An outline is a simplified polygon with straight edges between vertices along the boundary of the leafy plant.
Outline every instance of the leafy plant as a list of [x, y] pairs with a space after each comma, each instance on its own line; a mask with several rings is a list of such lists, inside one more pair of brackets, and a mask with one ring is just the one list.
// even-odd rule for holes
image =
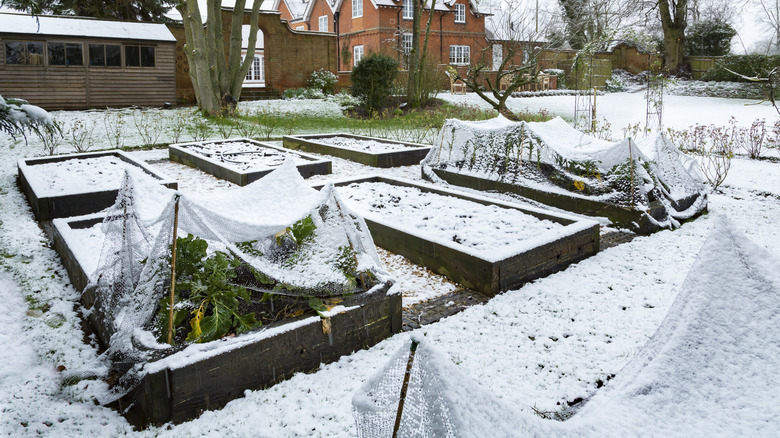
[[320, 91], [324, 95], [331, 95], [335, 94], [338, 83], [338, 77], [333, 73], [323, 68], [319, 69], [321, 70], [313, 71], [307, 83], [307, 87], [309, 87]]
[[[249, 292], [243, 287], [231, 283], [237, 276], [237, 269], [240, 263], [235, 257], [219, 251], [207, 257], [208, 242], [195, 237], [190, 234], [186, 238], [177, 238], [176, 261], [176, 293], [174, 299], [174, 324], [179, 332], [188, 315], [190, 329], [186, 334], [186, 340], [192, 342], [206, 342], [220, 338], [231, 332], [240, 333], [253, 329], [261, 324], [255, 320], [254, 313], [242, 314], [239, 310], [239, 299], [249, 302], [251, 298]], [[169, 297], [164, 297], [161, 302], [159, 315], [160, 327], [167, 327], [169, 315]]]
[[351, 74], [352, 90], [353, 95], [360, 98], [368, 110], [375, 112], [380, 110], [389, 98], [393, 82], [398, 72], [398, 61], [394, 58], [390, 56], [378, 53], [373, 53], [364, 57], [353, 69]]

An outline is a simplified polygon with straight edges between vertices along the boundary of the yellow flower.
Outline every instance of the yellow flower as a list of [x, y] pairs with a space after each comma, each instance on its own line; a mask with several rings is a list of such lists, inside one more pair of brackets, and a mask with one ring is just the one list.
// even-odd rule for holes
[[579, 180], [578, 180], [574, 182], [574, 184], [575, 188], [580, 191], [584, 190], [585, 186], [584, 182]]

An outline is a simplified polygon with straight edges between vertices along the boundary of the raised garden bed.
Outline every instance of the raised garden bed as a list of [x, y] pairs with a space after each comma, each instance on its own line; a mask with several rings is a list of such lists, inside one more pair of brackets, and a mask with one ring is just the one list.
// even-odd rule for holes
[[[524, 207], [484, 197], [419, 184], [409, 181], [374, 176], [336, 182], [341, 198], [354, 212], [363, 216], [377, 245], [404, 256], [465, 286], [490, 295], [521, 286], [524, 282], [545, 276], [596, 253], [599, 248], [599, 225], [592, 221], [578, 219], [544, 210]], [[483, 233], [470, 233], [478, 227]]]
[[422, 144], [403, 142], [349, 134], [338, 133], [336, 134], [323, 134], [284, 136], [283, 141], [284, 147], [299, 150], [329, 155], [338, 157], [375, 167], [386, 168], [419, 164], [422, 159], [427, 155], [431, 147]]
[[[658, 222], [666, 219], [667, 213], [663, 205], [658, 201], [650, 201], [650, 207], [647, 211], [643, 211], [583, 197], [579, 197], [560, 192], [542, 190], [517, 183], [512, 183], [440, 168], [430, 169], [440, 178], [450, 184], [482, 191], [491, 191], [505, 193], [513, 193], [540, 203], [578, 214], [607, 217], [615, 226], [629, 229], [639, 234], [649, 234], [659, 229]], [[684, 210], [691, 206], [699, 196], [695, 195], [677, 204], [678, 210]], [[423, 170], [423, 178], [428, 177]]]
[[170, 179], [154, 170], [143, 162], [138, 161], [121, 151], [106, 151], [100, 152], [62, 155], [18, 160], [19, 185], [26, 196], [37, 219], [43, 221], [64, 217], [77, 216], [97, 212], [113, 205], [122, 181], [125, 169], [138, 175], [144, 175], [158, 180], [160, 184], [173, 189], [177, 189], [177, 182]]
[[169, 156], [171, 160], [197, 168], [217, 177], [241, 186], [254, 182], [277, 168], [288, 158], [292, 158], [300, 174], [305, 178], [315, 175], [324, 175], [332, 173], [332, 165], [330, 161], [245, 138], [224, 140], [175, 144], [169, 145]]
[[[341, 356], [373, 345], [401, 330], [401, 297], [400, 293], [388, 294], [390, 282], [378, 283], [368, 291], [344, 297], [339, 306], [325, 313], [324, 318], [309, 311], [303, 315], [272, 323], [244, 334], [190, 346], [163, 358], [145, 363], [140, 373], [140, 380], [129, 393], [117, 402], [115, 407], [125, 414], [132, 423], [141, 427], [150, 424], [176, 423], [197, 417], [202, 411], [220, 408], [233, 399], [243, 396], [246, 390], [262, 389], [289, 378], [295, 373], [317, 370], [321, 363], [337, 361]], [[86, 285], [97, 263], [97, 255], [86, 250], [99, 236], [102, 218], [99, 214], [82, 217], [54, 220], [49, 230], [56, 249], [62, 260], [75, 287], [80, 290]], [[93, 299], [87, 292], [82, 295], [82, 301], [88, 309]], [[96, 319], [91, 318], [97, 332], [103, 329]]]

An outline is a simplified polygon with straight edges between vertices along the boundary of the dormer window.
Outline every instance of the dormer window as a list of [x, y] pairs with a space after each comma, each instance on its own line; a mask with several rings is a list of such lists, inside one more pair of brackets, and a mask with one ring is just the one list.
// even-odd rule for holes
[[455, 23], [465, 23], [466, 21], [466, 6], [467, 5], [458, 3], [454, 5], [455, 9]]
[[415, 0], [403, 0], [402, 18], [406, 20], [412, 20], [414, 12], [413, 11], [413, 1]]

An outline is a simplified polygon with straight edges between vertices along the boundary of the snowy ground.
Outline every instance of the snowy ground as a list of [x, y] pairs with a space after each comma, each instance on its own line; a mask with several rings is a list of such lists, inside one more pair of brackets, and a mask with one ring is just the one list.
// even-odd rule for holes
[[[546, 411], [558, 411], [565, 402], [596, 393], [597, 383], [620, 371], [660, 325], [718, 215], [727, 215], [741, 233], [780, 258], [780, 183], [780, 163], [737, 158], [721, 193], [712, 194], [709, 214], [674, 231], [663, 231], [604, 251], [569, 268], [417, 331], [431, 341], [450, 361], [489, 392], [518, 411], [531, 412], [533, 407]], [[91, 436], [137, 435], [144, 436], [351, 436], [356, 433], [350, 405], [352, 395], [410, 335], [399, 334], [368, 350], [359, 351], [312, 374], [300, 374], [267, 390], [249, 392], [219, 411], [207, 412], [191, 422], [134, 433], [120, 414], [94, 403], [105, 396], [107, 364], [92, 345], [84, 343], [77, 306], [78, 296], [68, 282], [63, 267], [33, 217], [30, 208], [15, 184], [17, 158], [38, 155], [41, 149], [35, 141], [10, 148], [11, 140], [0, 136], [0, 300], [6, 303], [6, 312], [0, 312], [0, 345], [6, 353], [0, 365], [0, 432], [12, 435]], [[758, 117], [774, 121], [777, 116], [771, 106], [746, 106], [747, 101], [666, 96], [665, 125], [683, 128], [698, 123], [726, 123], [732, 115], [745, 126]], [[607, 117], [614, 127], [644, 121], [645, 104], [641, 94], [615, 93], [599, 99], [599, 117]], [[571, 117], [573, 97], [561, 96], [509, 100], [512, 108], [546, 109], [555, 114]], [[290, 111], [315, 108], [324, 113], [338, 110], [332, 102], [286, 101], [256, 103]], [[350, 177], [372, 170], [341, 160], [334, 160], [334, 176]], [[188, 177], [185, 190], [213, 190], [226, 185], [204, 177]], [[69, 120], [102, 120], [98, 112], [54, 113]], [[389, 171], [390, 175], [419, 179], [419, 169], [412, 167]], [[441, 95], [451, 101], [480, 104], [476, 95], [459, 96]], [[137, 152], [153, 162], [165, 157], [164, 151]], [[158, 168], [170, 169], [169, 176], [179, 178], [175, 165], [156, 161]], [[749, 430], [723, 431], [723, 435], [752, 435]], [[636, 434], [657, 435], [650, 428]], [[696, 434], [694, 430], [680, 430], [679, 435]], [[128, 134], [126, 145], [140, 137]], [[409, 271], [399, 270], [400, 275], [416, 275]]]

